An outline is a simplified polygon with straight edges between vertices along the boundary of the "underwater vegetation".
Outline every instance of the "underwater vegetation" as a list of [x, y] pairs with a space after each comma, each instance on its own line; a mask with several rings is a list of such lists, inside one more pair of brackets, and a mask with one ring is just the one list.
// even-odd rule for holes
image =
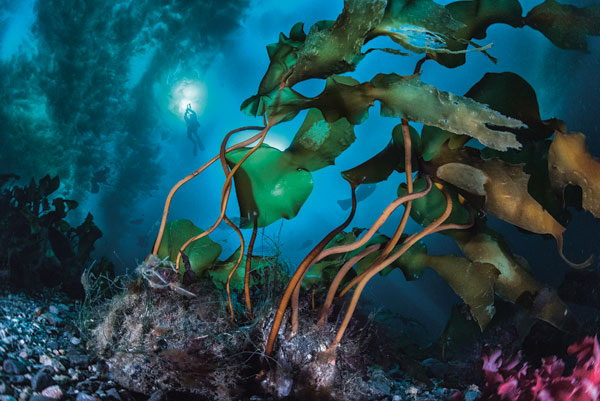
[[[165, 154], [160, 152], [165, 139], [177, 140], [176, 132], [164, 127], [166, 121], [177, 118], [166, 105], [156, 103], [169, 98], [168, 90], [185, 76], [192, 77], [192, 72], [209, 66], [222, 46], [224, 37], [236, 28], [247, 6], [247, 0], [221, 2], [152, 0], [141, 2], [88, 0], [61, 0], [52, 2], [32, 1], [35, 20], [21, 50], [9, 58], [0, 60], [0, 139], [3, 172], [16, 172], [25, 179], [42, 177], [47, 174], [61, 177], [61, 192], [82, 203], [91, 198], [102, 206], [94, 215], [106, 234], [98, 246], [108, 253], [122, 241], [122, 231], [112, 233], [114, 225], [108, 223], [128, 218], [140, 199], [145, 199], [162, 177]], [[13, 10], [31, 2], [1, 1], [2, 33], [10, 25], [4, 20]]]
[[[384, 276], [399, 268], [408, 280], [418, 280], [427, 268], [433, 269], [463, 301], [468, 318], [483, 332], [493, 321], [499, 304], [513, 304], [527, 311], [527, 316], [568, 332], [578, 325], [557, 291], [539, 282], [530, 271], [527, 260], [513, 253], [502, 235], [487, 225], [488, 214], [531, 234], [553, 237], [556, 245], [551, 250], [574, 270], [591, 267], [595, 254], [584, 260], [572, 260], [562, 241], [569, 222], [569, 207], [582, 208], [596, 218], [600, 217], [600, 163], [587, 151], [585, 135], [568, 130], [568, 122], [541, 118], [536, 92], [520, 75], [510, 72], [484, 74], [465, 94], [448, 93], [420, 80], [423, 63], [437, 63], [440, 68], [458, 68], [467, 62], [466, 53], [481, 52], [494, 62], [490, 46], [474, 42], [485, 39], [488, 26], [499, 23], [536, 29], [561, 49], [587, 51], [586, 35], [600, 35], [600, 5], [581, 8], [546, 0], [524, 15], [518, 0], [467, 0], [442, 6], [431, 0], [348, 0], [336, 21], [319, 21], [306, 32], [301, 22], [266, 48], [271, 62], [255, 94], [241, 104], [241, 111], [263, 119], [263, 125], [236, 128], [224, 137], [218, 154], [180, 181], [168, 193], [158, 234], [150, 255], [138, 269], [152, 288], [169, 289], [189, 298], [199, 296], [186, 288], [198, 278], [226, 291], [229, 321], [252, 321], [258, 314], [255, 303], [257, 287], [274, 262], [256, 254], [254, 247], [258, 229], [284, 219], [294, 219], [313, 190], [312, 172], [328, 167], [355, 141], [355, 127], [370, 118], [369, 109], [379, 101], [382, 117], [398, 120], [385, 148], [340, 175], [348, 184], [351, 205], [347, 218], [317, 243], [289, 276], [278, 274], [283, 284], [279, 302], [270, 308], [261, 297], [261, 315], [270, 317], [258, 347], [265, 363], [257, 378], [279, 398], [290, 395], [292, 383], [282, 384], [277, 362], [293, 343], [315, 336], [312, 381], [306, 386], [321, 394], [331, 391], [336, 382], [336, 361], [344, 349], [344, 339], [365, 286], [376, 276]], [[218, 161], [225, 177], [217, 219], [204, 231], [189, 220], [168, 221], [169, 207], [178, 189]], [[387, 180], [394, 171], [404, 174], [404, 182], [398, 181], [397, 197], [382, 210], [374, 212], [371, 227], [351, 227], [357, 204], [357, 189]], [[377, 57], [378, 50], [402, 57], [410, 52], [424, 55], [410, 76], [380, 73], [361, 83], [350, 75], [365, 57]], [[294, 119], [306, 109], [306, 116], [288, 148], [283, 151], [263, 144], [272, 127]], [[240, 245], [235, 254], [220, 262], [221, 247], [208, 236], [224, 221], [238, 234]], [[436, 232], [448, 236], [457, 244], [460, 254], [439, 255], [422, 241]], [[294, 90], [294, 85], [310, 79], [324, 79], [324, 91], [309, 98]], [[383, 224], [400, 206], [404, 207], [401, 221], [391, 237], [378, 232]], [[234, 185], [240, 212], [238, 225], [226, 212]], [[378, 36], [391, 39], [393, 48], [362, 49]], [[251, 138], [230, 145], [231, 136], [242, 131], [257, 131]], [[409, 218], [424, 228], [414, 233], [404, 232]], [[578, 360], [585, 369], [597, 361], [586, 356]], [[303, 307], [303, 291], [309, 294], [311, 308]], [[248, 244], [241, 232], [252, 229]], [[493, 362], [488, 359], [483, 368], [488, 372]], [[335, 302], [348, 294], [345, 305]], [[538, 385], [552, 387], [555, 379]], [[511, 371], [517, 362], [507, 365]], [[532, 385], [529, 379], [522, 386]]]
[[[53, 196], [60, 184], [59, 178], [47, 175], [37, 182], [32, 179], [28, 185], [22, 187], [14, 183], [19, 177], [15, 175], [0, 175], [0, 270], [3, 283], [30, 290], [39, 290], [44, 287], [55, 287], [60, 284], [66, 293], [75, 297], [82, 297], [84, 290], [80, 282], [81, 273], [92, 263], [91, 253], [94, 249], [94, 244], [103, 234], [95, 224], [90, 213], [79, 226], [74, 227], [66, 220], [68, 213], [79, 206], [76, 201]], [[114, 266], [103, 257], [92, 269], [96, 274], [105, 273], [111, 274]]]
[[[589, 401], [599, 399], [598, 388], [600, 381], [600, 346], [596, 337], [586, 337], [579, 343], [574, 344], [568, 347], [568, 354], [576, 356], [576, 361], [570, 375], [565, 375], [566, 365], [564, 361], [554, 356], [542, 359], [542, 364], [539, 369], [522, 362], [520, 354], [504, 358], [501, 350], [494, 350], [488, 355], [483, 356], [483, 368], [486, 378], [486, 383], [482, 398], [490, 401], [551, 400], [578, 401]], [[461, 400], [461, 394], [457, 394], [452, 400]]]

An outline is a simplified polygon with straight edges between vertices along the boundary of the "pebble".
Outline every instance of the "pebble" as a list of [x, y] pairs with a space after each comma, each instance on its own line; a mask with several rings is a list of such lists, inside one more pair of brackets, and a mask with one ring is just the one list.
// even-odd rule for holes
[[47, 343], [47, 347], [52, 350], [57, 350], [59, 347], [58, 342], [52, 340]]
[[66, 356], [69, 362], [73, 365], [84, 367], [87, 367], [90, 361], [90, 357], [88, 355], [77, 353], [79, 352], [68, 352]]
[[[78, 316], [78, 310], [76, 306], [69, 307], [67, 298], [58, 294], [53, 295], [51, 306], [47, 307], [48, 299], [36, 298], [18, 293], [11, 293], [4, 289], [0, 289], [0, 401], [130, 401], [134, 399], [131, 394], [110, 380], [107, 365], [96, 358], [85, 353], [85, 344], [78, 329], [74, 323]], [[93, 393], [102, 388], [103, 399]]]
[[61, 399], [63, 397], [63, 393], [61, 389], [58, 385], [54, 385], [44, 389], [42, 392], [42, 395], [49, 398], [57, 400], [57, 399]]
[[55, 382], [51, 376], [46, 370], [42, 369], [33, 376], [31, 380], [31, 386], [34, 391], [41, 391], [46, 388], [54, 384]]
[[17, 375], [22, 374], [26, 372], [26, 368], [25, 365], [17, 360], [11, 359], [6, 359], [3, 363], [3, 369], [5, 373], [10, 374]]

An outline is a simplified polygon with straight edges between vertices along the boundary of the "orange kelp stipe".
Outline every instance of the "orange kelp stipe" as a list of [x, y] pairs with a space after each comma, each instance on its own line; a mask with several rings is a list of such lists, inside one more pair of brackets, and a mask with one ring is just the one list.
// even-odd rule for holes
[[[273, 350], [276, 338], [282, 323], [284, 314], [293, 292], [296, 286], [305, 273], [306, 270], [325, 247], [337, 234], [347, 227], [353, 217], [352, 213], [347, 220], [322, 239], [311, 251], [300, 264], [292, 276], [285, 291], [276, 313], [265, 349], [265, 355], [270, 355]], [[356, 186], [350, 182], [352, 194], [352, 203], [356, 204]]]
[[[220, 158], [219, 154], [211, 159], [205, 164], [195, 171], [178, 182], [170, 191], [167, 197], [164, 208], [159, 231], [152, 250], [151, 254], [156, 255], [158, 254], [158, 250], [163, 237], [171, 202], [174, 195], [181, 186], [197, 176]], [[226, 153], [246, 146], [257, 140], [261, 134], [258, 134], [250, 138], [227, 149]], [[228, 137], [235, 133], [247, 130], [262, 130], [266, 127], [249, 126], [236, 129], [228, 133], [226, 137]]]
[[184, 243], [179, 252], [176, 263], [176, 268], [178, 272], [181, 259], [181, 253], [185, 251], [186, 247], [193, 242], [208, 235], [214, 231], [224, 218], [231, 190], [232, 179], [235, 173], [250, 156], [260, 148], [265, 139], [266, 135], [271, 127], [271, 125], [267, 125], [258, 135], [259, 141], [251, 150], [247, 152], [244, 156], [232, 169], [228, 175], [223, 186], [221, 200], [221, 210], [218, 218], [214, 224], [206, 231], [190, 239]]

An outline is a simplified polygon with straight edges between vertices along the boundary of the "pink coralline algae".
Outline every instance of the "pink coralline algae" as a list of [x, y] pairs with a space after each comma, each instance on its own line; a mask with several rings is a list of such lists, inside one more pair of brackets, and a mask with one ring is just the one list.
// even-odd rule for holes
[[[570, 375], [565, 375], [565, 363], [555, 356], [542, 359], [542, 365], [535, 369], [525, 362], [521, 363], [521, 353], [509, 358], [503, 358], [500, 348], [484, 356], [482, 368], [485, 374], [486, 383], [480, 400], [499, 401], [595, 401], [600, 400], [600, 347], [597, 337], [587, 337], [581, 342], [570, 346], [567, 351], [571, 355], [576, 356], [576, 363]], [[462, 394], [454, 394], [453, 401], [465, 400]]]

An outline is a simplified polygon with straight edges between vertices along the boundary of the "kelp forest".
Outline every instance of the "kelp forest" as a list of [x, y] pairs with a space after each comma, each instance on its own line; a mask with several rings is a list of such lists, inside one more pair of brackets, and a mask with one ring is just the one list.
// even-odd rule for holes
[[[442, 5], [432, 0], [346, 0], [336, 20], [321, 20], [308, 27], [299, 21], [266, 47], [269, 62], [256, 91], [236, 109], [220, 110], [225, 114], [244, 113], [257, 123], [233, 128], [190, 162], [173, 187], [160, 189], [162, 210], [151, 233], [152, 242], [133, 273], [118, 277], [108, 259], [93, 259], [94, 242], [102, 236], [90, 213], [78, 227], [66, 217], [79, 203], [51, 195], [59, 188], [59, 179], [47, 176], [22, 188], [14, 175], [2, 175], [0, 244], [8, 251], [6, 279], [18, 286], [51, 287], [62, 281], [62, 290], [79, 296], [79, 328], [90, 352], [106, 364], [106, 372], [130, 399], [179, 400], [397, 400], [591, 401], [600, 399], [600, 314], [598, 252], [582, 253], [566, 240], [574, 212], [593, 224], [600, 216], [600, 163], [586, 133], [569, 128], [577, 122], [542, 117], [540, 91], [512, 70], [471, 76], [470, 90], [453, 94], [426, 82], [423, 68], [444, 72], [467, 68], [475, 55], [493, 67], [501, 57], [487, 37], [490, 26], [534, 30], [560, 51], [593, 55], [588, 43], [600, 35], [600, 4], [543, 0], [526, 12], [518, 0], [461, 0]], [[344, 193], [331, 193], [332, 199], [349, 198], [344, 219], [334, 222], [311, 220], [329, 233], [318, 237], [309, 230], [294, 232], [294, 240], [265, 255], [257, 245], [266, 228], [291, 219], [312, 219], [311, 210], [303, 207], [314, 190], [316, 171], [331, 168], [359, 135], [388, 138], [381, 151], [352, 159], [355, 166], [340, 172]], [[459, 299], [437, 341], [425, 343], [414, 336], [420, 324], [405, 317], [373, 311], [375, 293], [365, 305], [365, 288], [402, 276], [408, 285], [427, 282], [431, 269]], [[560, 285], [552, 285], [533, 268], [534, 255], [518, 255], [510, 241], [528, 242], [531, 237], [543, 238], [543, 252], [557, 263], [543, 268], [566, 270]], [[203, 188], [190, 202], [211, 220], [173, 214], [171, 206], [191, 180]], [[367, 80], [354, 74], [361, 62], [378, 63], [383, 56], [393, 56], [399, 71], [408, 67], [413, 74], [375, 73]], [[397, 188], [380, 209], [361, 203], [360, 192], [387, 181]], [[286, 149], [268, 145], [270, 133], [293, 121], [300, 125]], [[358, 128], [374, 118], [394, 121], [392, 132], [376, 132]], [[300, 263], [287, 263], [286, 250], [311, 239]], [[214, 235], [225, 226], [236, 240], [231, 255]], [[429, 238], [442, 235], [454, 248], [439, 250]], [[312, 97], [302, 93], [303, 82], [324, 88]], [[222, 171], [220, 183], [204, 180], [208, 169]], [[370, 217], [369, 226], [354, 222], [360, 208]], [[216, 209], [203, 200], [208, 193], [221, 195]], [[402, 302], [390, 291], [385, 302]], [[392, 232], [382, 230], [385, 223], [394, 227]], [[117, 399], [96, 394], [93, 399]]]

